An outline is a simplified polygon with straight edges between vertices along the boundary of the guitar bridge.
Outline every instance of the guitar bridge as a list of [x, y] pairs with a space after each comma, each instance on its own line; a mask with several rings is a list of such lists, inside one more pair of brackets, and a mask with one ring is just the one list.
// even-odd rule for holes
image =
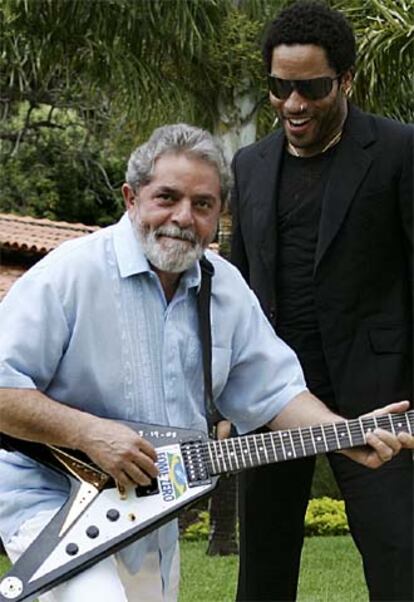
[[193, 487], [211, 483], [211, 478], [208, 470], [206, 453], [206, 447], [204, 441], [188, 441], [181, 444], [181, 451], [189, 487]]

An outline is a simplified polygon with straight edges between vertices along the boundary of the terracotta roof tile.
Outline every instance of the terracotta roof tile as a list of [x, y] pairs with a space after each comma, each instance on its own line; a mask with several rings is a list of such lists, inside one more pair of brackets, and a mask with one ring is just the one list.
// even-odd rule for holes
[[64, 222], [56, 222], [46, 219], [37, 219], [29, 217], [24, 217], [7, 214], [0, 214], [0, 246], [18, 251], [27, 251], [36, 254], [45, 254], [52, 250], [64, 241], [78, 237], [92, 232], [100, 228], [87, 225], [80, 224], [75, 224]]
[[15, 281], [26, 271], [26, 267], [20, 266], [0, 265], [0, 301], [4, 297], [6, 293]]
[[[46, 254], [63, 242], [95, 231], [98, 227], [89, 226], [64, 222], [56, 222], [46, 219], [39, 219], [0, 213], [0, 247], [20, 252], [24, 251], [40, 257]], [[26, 266], [8, 265], [0, 265], [0, 300], [18, 277], [26, 271]]]

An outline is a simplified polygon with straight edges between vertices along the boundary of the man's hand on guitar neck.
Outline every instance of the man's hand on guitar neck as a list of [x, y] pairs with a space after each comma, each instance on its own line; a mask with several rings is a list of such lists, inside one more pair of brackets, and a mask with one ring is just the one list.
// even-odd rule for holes
[[[344, 419], [331, 411], [317, 398], [308, 391], [304, 391], [291, 400], [283, 409], [268, 425], [273, 430], [286, 429], [338, 422]], [[397, 435], [379, 428], [367, 434], [367, 446], [344, 450], [340, 452], [357, 462], [367, 467], [375, 469], [392, 459], [402, 448], [414, 449], [414, 436], [407, 433], [402, 432]], [[410, 405], [409, 401], [400, 401], [377, 409], [368, 415], [383, 415], [391, 413], [401, 413], [407, 411]]]
[[[382, 429], [378, 428], [366, 435], [366, 439], [369, 446], [344, 450], [341, 452], [355, 461], [369, 468], [378, 468], [390, 460], [400, 452], [402, 448], [410, 449], [414, 449], [414, 437], [406, 432], [401, 432], [396, 435]], [[410, 405], [407, 400], [387, 405], [363, 416], [379, 416], [392, 413], [400, 413], [408, 410]]]

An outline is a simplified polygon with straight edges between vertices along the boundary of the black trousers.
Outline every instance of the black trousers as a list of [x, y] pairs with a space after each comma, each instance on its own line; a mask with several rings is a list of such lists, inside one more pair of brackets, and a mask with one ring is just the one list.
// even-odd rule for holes
[[[239, 506], [240, 528], [240, 562], [237, 598], [239, 602], [279, 601], [283, 602], [296, 600], [297, 586], [304, 529], [303, 524], [314, 468], [314, 458], [291, 461], [244, 472], [240, 476]], [[338, 454], [330, 454], [329, 460], [344, 498], [352, 536], [362, 556], [365, 575], [371, 601], [413, 602], [414, 598], [413, 540], [414, 536], [413, 511], [414, 466], [411, 452], [406, 450], [377, 470], [367, 469]]]

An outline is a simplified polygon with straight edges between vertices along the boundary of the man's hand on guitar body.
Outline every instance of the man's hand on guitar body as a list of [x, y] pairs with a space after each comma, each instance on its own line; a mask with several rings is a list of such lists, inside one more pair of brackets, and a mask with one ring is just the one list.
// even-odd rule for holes
[[65, 405], [46, 396], [38, 390], [4, 389], [0, 389], [0, 431], [17, 438], [62, 447], [81, 450], [100, 468], [115, 479], [119, 487], [120, 491], [134, 484], [149, 485], [151, 478], [157, 476], [158, 470], [155, 464], [157, 457], [153, 446], [128, 427], [117, 421], [98, 417]]
[[133, 485], [141, 485], [145, 486], [150, 484], [151, 478], [155, 478], [159, 473], [156, 465], [157, 455], [155, 449], [150, 443], [124, 424], [111, 420], [89, 416], [87, 428], [81, 443], [81, 450], [85, 453], [103, 470], [114, 478], [121, 492], [124, 489]]

